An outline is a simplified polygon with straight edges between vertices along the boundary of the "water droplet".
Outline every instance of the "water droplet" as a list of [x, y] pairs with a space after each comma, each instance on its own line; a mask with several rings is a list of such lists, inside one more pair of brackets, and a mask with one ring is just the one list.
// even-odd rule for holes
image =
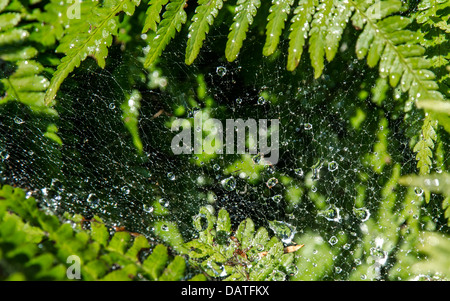
[[147, 213], [152, 213], [154, 210], [155, 209], [151, 206], [146, 204], [143, 205], [143, 210]]
[[273, 188], [277, 183], [278, 185], [278, 179], [273, 177], [269, 179], [266, 183], [266, 184], [269, 189]]
[[161, 226], [161, 230], [166, 232], [170, 229], [169, 228], [168, 226], [164, 224], [164, 225]]
[[90, 193], [87, 198], [86, 201], [89, 207], [96, 209], [97, 208], [99, 204], [99, 200], [96, 195], [95, 193]]
[[338, 163], [334, 161], [330, 162], [328, 164], [328, 170], [332, 172], [338, 169]]
[[292, 264], [286, 268], [286, 270], [289, 276], [296, 276], [298, 273], [298, 267], [294, 264]]
[[264, 245], [262, 244], [257, 244], [256, 247], [257, 251], [260, 252], [264, 251]]
[[215, 171], [219, 171], [220, 170], [220, 166], [218, 164], [214, 164], [213, 166], [213, 170]]
[[238, 98], [235, 100], [237, 104], [241, 104], [242, 102], [242, 98]]
[[284, 244], [290, 244], [292, 241], [296, 232], [295, 227], [283, 221], [269, 221], [269, 225], [270, 229], [274, 231], [275, 235], [279, 237]]
[[255, 164], [259, 164], [261, 161], [261, 155], [259, 154], [254, 156], [253, 155], [252, 159]]
[[281, 195], [276, 195], [272, 197], [272, 200], [276, 203], [280, 203], [282, 200], [283, 199]]
[[356, 217], [362, 222], [364, 222], [368, 220], [370, 216], [370, 214], [369, 210], [364, 207], [360, 208], [354, 208], [354, 210], [353, 210]]
[[336, 236], [332, 236], [329, 240], [328, 242], [332, 245], [334, 245], [338, 242], [338, 238]]
[[233, 176], [223, 180], [222, 181], [221, 183], [225, 190], [230, 191], [231, 191], [235, 190], [236, 186], [236, 181]]
[[325, 210], [318, 212], [319, 216], [321, 216], [325, 218], [329, 221], [340, 222], [341, 219], [340, 214], [340, 209], [333, 205], [332, 205]]
[[176, 180], [174, 179], [176, 178], [174, 173], [172, 172], [168, 172], [167, 174], [167, 178], [172, 181]]
[[110, 103], [108, 107], [110, 107], [108, 108], [112, 110], [115, 109], [115, 104], [114, 103]]
[[268, 174], [273, 174], [275, 172], [275, 168], [271, 165], [266, 165], [265, 168], [265, 172]]
[[160, 198], [158, 201], [160, 205], [166, 208], [169, 207], [170, 203], [169, 201], [164, 198]]
[[222, 77], [227, 73], [227, 69], [225, 67], [221, 66], [220, 66], [216, 68], [216, 73], [221, 77]]
[[24, 122], [22, 119], [16, 116], [15, 118], [14, 116], [14, 122], [17, 124], [23, 124]]
[[294, 170], [295, 174], [300, 177], [302, 177], [304, 174], [303, 170], [300, 168], [298, 168]]
[[416, 192], [414, 193], [418, 196], [421, 196], [423, 193], [423, 189], [419, 188], [421, 187], [416, 187], [414, 191]]
[[323, 165], [323, 164], [321, 160], [317, 160], [319, 161], [312, 167], [312, 180], [314, 181], [318, 181], [320, 178], [320, 171]]
[[278, 270], [276, 270], [272, 273], [272, 277], [273, 281], [284, 281], [286, 276], [284, 273]]
[[335, 267], [335, 272], [338, 274], [342, 272], [342, 268], [338, 267]]
[[373, 247], [370, 249], [370, 253], [375, 259], [378, 263], [384, 265], [382, 264], [386, 263], [387, 259], [388, 256], [386, 251], [385, 251], [380, 247]]
[[208, 225], [208, 221], [205, 215], [203, 214], [199, 214], [194, 217], [194, 224], [195, 228], [199, 231], [203, 231], [207, 229]]
[[258, 106], [259, 105], [262, 105], [266, 103], [266, 99], [262, 96], [260, 96], [257, 101]]
[[305, 123], [304, 125], [304, 129], [307, 130], [311, 130], [313, 126], [312, 125], [311, 123]]
[[121, 189], [121, 191], [125, 194], [129, 194], [130, 192], [130, 190], [128, 186], [123, 186]]

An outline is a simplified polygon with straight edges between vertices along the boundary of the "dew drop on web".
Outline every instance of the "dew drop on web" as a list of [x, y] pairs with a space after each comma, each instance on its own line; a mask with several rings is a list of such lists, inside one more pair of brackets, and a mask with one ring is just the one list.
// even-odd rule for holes
[[217, 75], [219, 75], [221, 77], [225, 76], [227, 72], [227, 69], [225, 67], [221, 66], [217, 67], [216, 70]]

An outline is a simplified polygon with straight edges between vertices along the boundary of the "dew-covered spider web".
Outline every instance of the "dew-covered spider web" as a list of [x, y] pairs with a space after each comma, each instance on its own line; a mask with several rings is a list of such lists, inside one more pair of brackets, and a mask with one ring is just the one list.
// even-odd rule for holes
[[[430, 203], [423, 207], [423, 193], [420, 189], [411, 194], [407, 189], [394, 183], [397, 177], [417, 171], [415, 156], [410, 145], [411, 137], [419, 131], [422, 122], [412, 122], [415, 111], [403, 111], [404, 98], [396, 99], [393, 91], [387, 92], [385, 101], [378, 103], [373, 100], [372, 88], [377, 80], [377, 73], [353, 57], [354, 45], [343, 45], [337, 58], [327, 66], [323, 76], [315, 80], [307, 55], [294, 73], [286, 71], [283, 50], [273, 57], [263, 58], [260, 54], [261, 42], [255, 37], [248, 40], [235, 63], [227, 63], [221, 51], [211, 47], [226, 40], [226, 34], [211, 33], [195, 65], [184, 65], [184, 45], [182, 39], [173, 41], [157, 65], [149, 69], [142, 69], [142, 54], [121, 51], [120, 45], [112, 46], [106, 69], [101, 69], [90, 58], [65, 81], [57, 98], [58, 117], [36, 116], [24, 106], [10, 103], [3, 109], [13, 113], [3, 117], [0, 133], [2, 183], [23, 187], [38, 199], [43, 209], [59, 214], [67, 211], [81, 214], [88, 219], [97, 215], [110, 225], [141, 233], [154, 240], [164, 241], [164, 236], [156, 227], [158, 221], [177, 226], [185, 241], [197, 236], [191, 223], [203, 205], [216, 212], [223, 207], [229, 212], [234, 230], [239, 223], [247, 218], [277, 234], [277, 226], [287, 226], [291, 232], [281, 236], [285, 244], [306, 244], [299, 257], [303, 278], [346, 279], [360, 271], [357, 278], [383, 278], [394, 266], [404, 272], [396, 256], [402, 252], [399, 241], [408, 239], [399, 220], [413, 216], [419, 227], [449, 231], [439, 206], [441, 197], [433, 195]], [[217, 119], [279, 119], [279, 159], [276, 165], [261, 165], [258, 154], [174, 155], [170, 146], [175, 133], [169, 129], [175, 117], [190, 119], [196, 111], [202, 111]], [[123, 119], [123, 106], [136, 89], [141, 95], [137, 126], [143, 147], [142, 155], [137, 149]], [[43, 134], [53, 122], [63, 143], [61, 147]], [[417, 204], [405, 209], [404, 203]]]

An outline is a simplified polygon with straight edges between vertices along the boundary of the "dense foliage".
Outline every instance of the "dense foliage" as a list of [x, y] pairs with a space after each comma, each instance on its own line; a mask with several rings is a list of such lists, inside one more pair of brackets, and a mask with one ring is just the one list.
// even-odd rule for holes
[[[66, 279], [67, 258], [72, 255], [80, 257], [82, 279], [220, 280], [322, 280], [337, 279], [366, 280], [449, 279], [450, 174], [449, 170], [450, 96], [450, 0], [272, 0], [197, 0], [106, 0], [102, 1], [0, 0], [0, 253], [0, 279]], [[261, 164], [259, 155], [211, 154], [174, 155], [171, 150], [171, 125], [178, 116], [191, 122], [196, 111], [219, 120], [233, 118], [276, 119], [280, 120], [280, 160], [274, 167]], [[203, 127], [203, 137], [210, 132]]]

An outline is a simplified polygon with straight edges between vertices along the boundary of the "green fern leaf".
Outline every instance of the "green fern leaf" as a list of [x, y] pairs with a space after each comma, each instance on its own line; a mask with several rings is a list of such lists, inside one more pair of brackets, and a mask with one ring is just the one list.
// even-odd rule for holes
[[324, 68], [324, 64], [325, 48], [326, 47], [325, 40], [328, 30], [328, 24], [331, 14], [333, 6], [333, 0], [322, 0], [311, 24], [310, 36], [309, 43], [309, 51], [310, 55], [311, 63], [314, 69], [314, 77], [317, 78], [321, 75]]
[[294, 15], [291, 21], [290, 31], [289, 38], [289, 44], [287, 64], [287, 70], [292, 71], [298, 66], [303, 50], [308, 33], [309, 29], [309, 24], [315, 11], [318, 4], [318, 0], [300, 0], [299, 4], [294, 11]]
[[424, 109], [433, 111], [439, 113], [445, 114], [450, 116], [450, 102], [446, 101], [432, 100], [424, 100], [424, 99], [418, 102], [417, 103], [417, 107], [420, 108], [424, 108]]
[[122, 117], [123, 121], [125, 125], [132, 137], [133, 143], [139, 153], [143, 153], [143, 145], [139, 135], [138, 121], [140, 105], [141, 96], [138, 90], [133, 90], [132, 94], [129, 96], [121, 106], [122, 112], [123, 112]]
[[428, 24], [434, 27], [439, 28], [447, 32], [448, 32], [449, 26], [447, 22], [450, 17], [449, 13], [442, 15], [438, 15], [438, 11], [444, 11], [450, 7], [450, 0], [441, 0], [437, 1], [433, 0], [424, 0], [419, 3], [417, 7], [418, 11], [416, 19], [419, 24]]
[[[24, 29], [23, 21], [21, 17], [20, 8], [10, 8], [8, 12], [0, 13], [0, 59], [6, 61], [4, 71], [6, 72], [0, 72], [0, 103], [5, 103], [9, 101], [18, 101], [28, 106], [35, 111], [53, 115], [57, 115], [55, 111], [49, 108], [44, 105], [44, 92], [49, 84], [48, 80], [40, 74], [44, 69], [42, 65], [34, 60], [38, 53], [36, 48], [30, 46], [29, 31]], [[1, 7], [6, 7], [8, 1], [1, 3]], [[9, 74], [9, 69], [14, 72]]]
[[0, 0], [0, 12], [2, 12], [9, 3], [9, 0]]
[[325, 42], [325, 51], [326, 57], [329, 62], [333, 60], [335, 56], [344, 30], [346, 26], [348, 21], [352, 14], [352, 7], [350, 2], [340, 1], [335, 1], [330, 22], [328, 34], [326, 35]]
[[424, 120], [424, 123], [422, 127], [422, 134], [420, 139], [418, 143], [414, 147], [413, 151], [417, 153], [416, 158], [418, 161], [417, 166], [419, 169], [419, 174], [424, 175], [429, 173], [431, 168], [432, 162], [431, 157], [432, 159], [432, 150], [434, 147], [434, 141], [436, 141], [437, 137], [435, 130], [436, 122], [428, 113]]
[[266, 40], [265, 44], [263, 48], [263, 55], [268, 56], [272, 54], [276, 49], [278, 45], [281, 33], [284, 28], [287, 17], [294, 2], [293, 0], [272, 0], [272, 5], [269, 11], [268, 22], [266, 28]]
[[91, 8], [90, 13], [85, 17], [90, 21], [86, 22], [84, 17], [79, 20], [74, 20], [70, 25], [69, 30], [61, 41], [61, 43], [57, 49], [57, 52], [62, 52], [66, 54], [53, 76], [49, 87], [45, 96], [45, 104], [49, 106], [55, 97], [60, 86], [67, 76], [86, 59], [87, 56], [92, 56], [96, 59], [99, 66], [103, 68], [105, 65], [105, 59], [108, 54], [108, 48], [112, 42], [112, 35], [117, 35], [118, 21], [116, 15], [123, 11], [130, 15], [134, 12], [134, 8], [139, 2], [127, 0], [117, 0], [106, 3], [108, 6]]
[[223, 0], [199, 0], [199, 6], [195, 9], [195, 14], [192, 19], [192, 24], [190, 25], [188, 38], [186, 50], [186, 57], [185, 61], [187, 65], [192, 64], [199, 52], [202, 46], [207, 33], [209, 32], [209, 28], [213, 23], [219, 11], [223, 5]]
[[[37, 208], [37, 203], [33, 197], [26, 198], [25, 192], [21, 189], [6, 185], [0, 188], [0, 253], [2, 257], [0, 268], [5, 272], [0, 275], [1, 280], [13, 273], [24, 273], [24, 280], [67, 280], [67, 267], [68, 259], [74, 255], [78, 257], [83, 264], [80, 275], [82, 280], [131, 280], [138, 277], [150, 280], [180, 280], [184, 277], [186, 269], [185, 259], [180, 256], [173, 257], [168, 254], [167, 247], [159, 244], [154, 247], [152, 252], [141, 264], [142, 252], [152, 247], [149, 241], [142, 235], [133, 234], [134, 239], [128, 231], [116, 231], [110, 239], [109, 229], [97, 215], [91, 221], [91, 230], [85, 230], [80, 224], [88, 222], [79, 215], [73, 216], [65, 214], [63, 219], [70, 223], [64, 222], [55, 216], [42, 211]], [[23, 255], [20, 260], [13, 266], [8, 263], [17, 253], [13, 250], [20, 250]], [[49, 244], [51, 248], [37, 246], [42, 243]], [[28, 269], [29, 265], [33, 265], [33, 270]]]
[[180, 256], [175, 256], [173, 260], [169, 263], [159, 279], [161, 281], [179, 281], [183, 278], [186, 268], [186, 263], [184, 258]]
[[[69, 21], [68, 14], [69, 8], [72, 4], [67, 1], [52, 0], [45, 6], [45, 10], [38, 13], [36, 17], [37, 21], [35, 25], [35, 30], [31, 32], [30, 36], [30, 40], [34, 41], [48, 47], [56, 45], [56, 41], [60, 41], [64, 34], [64, 29], [66, 25], [69, 25]], [[83, 3], [80, 7], [87, 6], [91, 7], [91, 4], [87, 4]]]
[[146, 12], [146, 17], [142, 33], [146, 33], [149, 29], [153, 30], [155, 33], [157, 30], [157, 25], [160, 21], [160, 14], [163, 6], [167, 4], [168, 0], [150, 0], [148, 4], [149, 6]]
[[[215, 278], [222, 277], [226, 277], [225, 280], [247, 280], [256, 281], [271, 280], [273, 271], [281, 266], [285, 268], [293, 263], [293, 253], [302, 247], [297, 245], [295, 249], [291, 251], [286, 251], [281, 241], [275, 236], [270, 238], [267, 230], [262, 227], [255, 231], [255, 225], [253, 221], [248, 218], [241, 222], [235, 232], [234, 237], [232, 237], [231, 221], [228, 212], [224, 209], [220, 210], [217, 217], [213, 216], [206, 207], [202, 207], [198, 216], [199, 218], [194, 219], [194, 226], [199, 230], [199, 238], [188, 242], [184, 244], [190, 261], [195, 265], [199, 264], [208, 275]], [[247, 257], [241, 257], [235, 252], [238, 247], [240, 250], [247, 249]], [[249, 264], [249, 258], [259, 258], [257, 266]], [[280, 235], [284, 237], [285, 232], [274, 229], [276, 235]], [[276, 224], [281, 222], [270, 222]]]
[[[419, 187], [426, 189], [434, 193], [438, 193], [448, 197], [450, 196], [450, 174], [446, 172], [440, 173], [434, 173], [427, 175], [408, 175], [404, 176], [399, 179], [399, 183], [404, 186]], [[446, 205], [448, 204], [443, 204], [443, 206]]]
[[234, 22], [231, 26], [226, 46], [225, 53], [227, 60], [230, 62], [234, 61], [237, 57], [241, 48], [246, 37], [246, 33], [249, 27], [253, 22], [253, 18], [256, 14], [259, 7], [261, 3], [260, 0], [238, 0], [236, 9], [235, 10]]
[[11, 12], [9, 13], [5, 13], [1, 15], [0, 16], [0, 31], [4, 31], [11, 28], [15, 27], [19, 22], [21, 19], [20, 15], [19, 13]]
[[385, 17], [401, 9], [401, 1], [385, 1], [377, 2], [368, 8], [366, 11], [351, 0], [350, 1], [356, 6], [356, 12], [362, 20], [367, 20], [363, 31], [358, 38], [356, 46], [356, 54], [359, 59], [367, 58], [368, 66], [375, 67], [379, 62], [379, 73], [382, 78], [388, 78], [391, 86], [396, 87], [400, 84], [402, 92], [408, 92], [410, 101], [415, 101], [425, 98], [443, 99], [442, 94], [437, 91], [438, 87], [437, 83], [432, 80], [436, 77], [429, 69], [431, 65], [429, 60], [424, 57], [425, 50], [422, 46], [418, 45], [418, 36], [414, 32], [404, 29], [411, 23], [412, 19], [401, 16], [395, 16]]
[[150, 43], [148, 53], [144, 65], [147, 68], [154, 63], [161, 54], [170, 41], [175, 36], [176, 32], [181, 30], [182, 25], [186, 22], [187, 16], [184, 8], [187, 0], [176, 0], [170, 2], [166, 7], [166, 9], [159, 27], [156, 32], [156, 35]]

